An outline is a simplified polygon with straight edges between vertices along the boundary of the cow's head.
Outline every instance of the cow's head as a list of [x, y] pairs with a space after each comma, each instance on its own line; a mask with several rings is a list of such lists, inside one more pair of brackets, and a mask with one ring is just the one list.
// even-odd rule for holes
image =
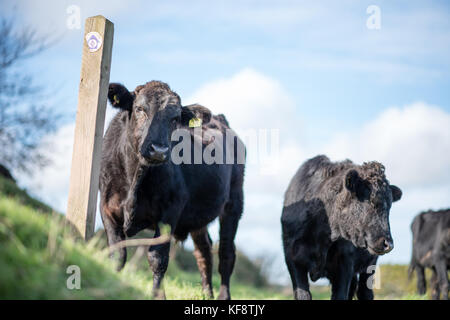
[[[129, 116], [128, 134], [141, 163], [145, 165], [156, 165], [167, 161], [170, 157], [171, 145], [171, 134], [177, 128], [183, 126], [187, 126], [191, 119], [197, 117], [207, 118], [209, 115], [200, 115], [192, 110], [191, 108], [182, 106], [180, 97], [174, 92], [170, 88], [167, 84], [157, 81], [152, 81], [137, 87], [133, 92], [129, 92], [122, 84], [112, 83], [109, 86], [108, 98], [113, 107], [119, 108], [128, 112]], [[211, 116], [209, 110], [205, 108], [204, 112]]]
[[389, 212], [393, 202], [400, 200], [403, 192], [396, 186], [390, 185], [384, 174], [384, 167], [381, 163], [375, 162], [364, 163], [364, 164], [356, 169], [351, 169], [347, 171], [343, 182], [344, 186], [344, 200], [342, 203], [342, 214], [348, 218], [347, 224], [352, 227], [346, 230], [347, 236], [356, 246], [366, 248], [372, 254], [380, 255], [387, 253], [393, 249], [393, 241], [390, 230], [389, 219]]

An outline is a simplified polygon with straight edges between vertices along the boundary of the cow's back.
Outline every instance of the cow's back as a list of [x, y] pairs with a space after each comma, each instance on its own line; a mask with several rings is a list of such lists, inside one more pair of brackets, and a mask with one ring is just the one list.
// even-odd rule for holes
[[423, 243], [428, 241], [428, 239], [433, 239], [439, 234], [445, 234], [448, 229], [450, 229], [450, 210], [442, 210], [440, 211], [430, 211], [421, 213], [415, 217], [411, 225], [411, 230], [413, 234], [414, 241]]
[[298, 170], [292, 179], [285, 194], [284, 205], [288, 206], [294, 203], [302, 200], [306, 201], [317, 198], [325, 200], [330, 192], [337, 191], [342, 184], [339, 179], [342, 178], [345, 171], [354, 165], [349, 159], [341, 162], [331, 162], [327, 156], [320, 155], [306, 161]]

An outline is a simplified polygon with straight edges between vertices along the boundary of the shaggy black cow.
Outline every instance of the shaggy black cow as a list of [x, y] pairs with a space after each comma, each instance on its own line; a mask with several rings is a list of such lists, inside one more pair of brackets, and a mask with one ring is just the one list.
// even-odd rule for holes
[[[171, 233], [176, 239], [184, 241], [190, 233], [195, 245], [195, 254], [202, 278], [203, 288], [212, 298], [213, 294], [211, 282], [212, 265], [211, 242], [206, 226], [217, 217], [220, 217], [219, 271], [221, 275], [221, 284], [218, 299], [230, 299], [229, 284], [235, 260], [234, 238], [243, 209], [243, 190], [244, 162], [237, 152], [233, 152], [235, 162], [205, 164], [203, 160], [198, 164], [188, 164], [184, 162], [177, 165], [172, 161], [168, 161], [176, 144], [171, 138], [176, 129], [191, 130], [188, 136], [191, 140], [192, 150], [200, 146], [200, 151], [211, 146], [211, 143], [219, 144], [221, 139], [213, 140], [213, 133], [231, 132], [223, 115], [213, 116], [207, 108], [198, 105], [182, 106], [180, 98], [167, 84], [157, 81], [151, 81], [131, 92], [119, 84], [110, 84], [108, 98], [113, 106], [122, 109], [111, 122], [105, 134], [102, 154], [100, 184], [101, 200], [101, 215], [110, 245], [134, 235], [139, 231], [146, 228], [155, 230], [155, 237], [160, 236], [160, 223], [171, 226]], [[153, 274], [153, 294], [164, 299], [164, 291], [159, 289], [168, 265], [170, 243], [149, 247], [148, 258]], [[199, 119], [203, 120], [202, 128], [204, 135], [195, 134], [188, 124], [193, 118], [199, 126]], [[123, 267], [126, 261], [126, 249], [119, 249], [119, 270]], [[234, 146], [227, 140], [223, 139], [223, 153], [225, 158]], [[179, 153], [185, 156], [189, 150], [183, 150]]]
[[[295, 299], [311, 299], [308, 280], [308, 273], [313, 281], [327, 275], [331, 280], [334, 299], [349, 299], [350, 289], [355, 290], [356, 284], [355, 276], [369, 263], [376, 262], [371, 259], [370, 255], [380, 255], [393, 250], [393, 241], [390, 233], [389, 214], [392, 202], [400, 200], [402, 192], [399, 188], [390, 184], [385, 176], [383, 164], [372, 162], [357, 165], [349, 160], [333, 163], [325, 156], [321, 155], [306, 161], [299, 169], [291, 181], [285, 195], [284, 205], [281, 219], [283, 244], [286, 262], [291, 277]], [[372, 298], [368, 292], [364, 293], [366, 288], [360, 286], [360, 298]], [[364, 277], [361, 272], [359, 284], [364, 283]]]
[[448, 300], [448, 293], [449, 287], [448, 272], [450, 265], [450, 209], [447, 210], [423, 212], [416, 216], [411, 224], [411, 228], [413, 235], [413, 245], [412, 256], [409, 271], [409, 278], [415, 269], [417, 276], [417, 285], [418, 293], [422, 295], [426, 293], [426, 289], [425, 268], [432, 268], [431, 286], [432, 290], [432, 298], [438, 300], [442, 293], [442, 298]]

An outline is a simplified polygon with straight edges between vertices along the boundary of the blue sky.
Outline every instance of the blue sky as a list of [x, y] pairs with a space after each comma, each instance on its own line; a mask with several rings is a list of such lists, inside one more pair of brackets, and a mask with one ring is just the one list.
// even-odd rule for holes
[[[31, 178], [23, 177], [22, 184], [60, 210], [65, 210], [73, 133], [73, 123], [76, 110], [84, 19], [101, 13], [115, 24], [115, 30], [111, 74], [111, 81], [123, 82], [129, 89], [153, 79], [167, 81], [185, 102], [197, 102], [207, 105], [214, 113], [224, 112], [233, 126], [240, 130], [246, 127], [280, 129], [281, 169], [276, 175], [261, 175], [257, 167], [248, 167], [246, 186], [246, 207], [237, 239], [238, 246], [251, 255], [273, 257], [282, 261], [279, 222], [283, 193], [296, 169], [309, 157], [325, 152], [333, 160], [349, 158], [357, 162], [379, 160], [385, 164], [388, 178], [404, 190], [405, 196], [391, 211], [391, 221], [396, 249], [380, 261], [407, 263], [410, 255], [409, 225], [413, 216], [423, 209], [449, 207], [450, 182], [450, 5], [445, 1], [194, 1], [110, 1], [17, 1], [15, 11], [20, 22], [36, 27], [40, 32], [60, 37], [60, 41], [52, 48], [27, 63], [27, 70], [35, 75], [37, 83], [47, 86], [56, 110], [66, 115], [60, 130], [48, 138], [58, 151], [53, 153], [54, 166]], [[367, 28], [366, 22], [370, 15], [366, 11], [369, 5], [378, 5], [381, 13], [381, 27], [378, 31]], [[82, 21], [80, 29], [68, 29], [66, 23], [69, 15], [66, 11], [71, 4], [79, 7]], [[284, 265], [275, 263], [281, 279], [285, 273]], [[0, 8], [12, 13], [11, 5], [3, 2]], [[217, 236], [217, 225], [213, 224], [212, 233]]]

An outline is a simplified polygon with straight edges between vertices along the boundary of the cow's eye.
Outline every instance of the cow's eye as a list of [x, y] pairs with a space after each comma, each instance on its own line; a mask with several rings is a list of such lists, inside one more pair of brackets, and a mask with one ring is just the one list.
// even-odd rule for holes
[[172, 124], [174, 124], [174, 125], [178, 123], [180, 119], [180, 117], [176, 116], [178, 117], [176, 117], [171, 120]]
[[384, 209], [384, 202], [379, 201], [375, 203], [375, 208], [376, 210], [380, 210]]
[[136, 112], [143, 112], [144, 110], [145, 109], [141, 106], [137, 106], [139, 107], [136, 107]]

